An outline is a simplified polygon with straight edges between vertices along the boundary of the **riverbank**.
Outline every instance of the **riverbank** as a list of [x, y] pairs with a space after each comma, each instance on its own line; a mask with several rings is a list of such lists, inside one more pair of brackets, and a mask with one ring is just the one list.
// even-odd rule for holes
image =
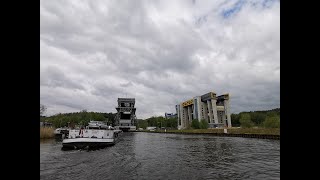
[[224, 129], [220, 128], [216, 128], [218, 129], [195, 129], [175, 130], [165, 130], [147, 131], [143, 131], [141, 132], [158, 133], [164, 133], [185, 134], [206, 134], [220, 136], [242, 137], [254, 138], [273, 139], [279, 139], [280, 141], [280, 128], [226, 128], [227, 132], [225, 134]]
[[49, 139], [54, 138], [54, 129], [50, 127], [40, 127], [40, 139]]

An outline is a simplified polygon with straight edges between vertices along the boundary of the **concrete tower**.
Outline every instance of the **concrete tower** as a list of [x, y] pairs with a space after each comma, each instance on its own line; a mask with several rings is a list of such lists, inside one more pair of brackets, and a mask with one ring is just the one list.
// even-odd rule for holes
[[135, 116], [136, 108], [134, 107], [135, 103], [135, 98], [118, 98], [118, 107], [116, 107], [117, 113], [115, 119], [116, 124], [115, 128], [118, 129], [120, 129], [124, 131], [132, 131], [136, 130], [136, 114]]
[[222, 127], [232, 127], [231, 122], [231, 113], [229, 105], [230, 99], [228, 94], [224, 94], [217, 97], [215, 92], [210, 92], [200, 96], [197, 96], [193, 98], [176, 105], [176, 111], [178, 119], [178, 129], [184, 129], [190, 126], [193, 119], [196, 119], [200, 121], [203, 120], [207, 121], [209, 125], [209, 128]]

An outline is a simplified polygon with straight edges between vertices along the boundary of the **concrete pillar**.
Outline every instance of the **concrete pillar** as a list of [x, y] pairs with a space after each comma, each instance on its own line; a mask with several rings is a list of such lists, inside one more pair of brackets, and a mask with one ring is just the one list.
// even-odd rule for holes
[[212, 105], [210, 101], [211, 100], [207, 100], [207, 104], [209, 113], [209, 123], [212, 123], [213, 122], [212, 113]]
[[219, 123], [224, 123], [222, 124], [226, 125], [225, 118], [226, 120], [225, 115], [225, 111], [219, 111], [218, 113]]
[[197, 118], [197, 106], [196, 108], [197, 102], [196, 103], [197, 99], [195, 97], [193, 100], [194, 103], [192, 105], [193, 117], [196, 118]]
[[186, 124], [191, 125], [192, 117], [191, 110], [192, 112], [191, 106], [187, 106], [188, 108], [188, 123]]
[[212, 107], [213, 111], [213, 115], [214, 123], [219, 123], [218, 120], [217, 108], [216, 103], [216, 99], [211, 99]]
[[203, 107], [204, 111], [203, 110], [204, 114], [204, 119], [207, 120], [208, 120], [208, 114], [207, 107], [207, 103], [203, 103]]
[[180, 118], [181, 118], [180, 111], [180, 105], [176, 105], [176, 112], [178, 120], [177, 123], [177, 125], [178, 129], [181, 125], [180, 123], [179, 125], [179, 120], [181, 123]]
[[222, 111], [222, 121], [224, 125], [225, 127], [226, 125], [226, 120], [225, 111]]
[[180, 123], [180, 128], [183, 128], [183, 107], [181, 103], [179, 109], [181, 110], [179, 111], [180, 115], [181, 125]]
[[184, 107], [182, 107], [182, 113], [183, 111], [182, 118], [181, 124], [182, 122], [182, 128], [186, 128], [186, 124], [187, 112], [186, 114], [187, 109]]
[[225, 112], [227, 116], [228, 127], [232, 127], [231, 120], [231, 113], [229, 105], [229, 100], [225, 100], [224, 105], [225, 103]]
[[197, 118], [200, 123], [202, 115], [200, 114], [202, 114], [201, 111], [202, 104], [201, 99], [201, 97], [198, 97], [197, 100], [198, 116]]

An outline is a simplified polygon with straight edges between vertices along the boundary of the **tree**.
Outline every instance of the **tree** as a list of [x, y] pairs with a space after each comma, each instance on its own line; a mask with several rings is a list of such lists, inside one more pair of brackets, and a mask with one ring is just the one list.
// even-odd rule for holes
[[251, 114], [250, 112], [251, 120], [251, 121], [255, 123], [257, 125], [261, 125], [261, 124], [266, 118], [266, 114], [265, 114], [258, 112], [252, 112]]
[[177, 128], [178, 118], [176, 117], [174, 118], [169, 118], [168, 121], [170, 125], [168, 126], [175, 129]]
[[108, 113], [103, 113], [104, 118], [107, 119], [108, 124], [116, 125], [115, 124], [115, 119], [116, 113], [110, 113], [112, 112]]
[[198, 120], [197, 119], [193, 119], [192, 122], [191, 127], [195, 129], [199, 129], [200, 128], [200, 124]]
[[209, 126], [207, 121], [203, 119], [202, 119], [199, 126], [201, 130], [202, 129], [207, 129]]
[[240, 120], [240, 114], [231, 114], [232, 127], [233, 126], [240, 126], [239, 118]]
[[238, 114], [231, 114], [232, 127], [233, 126], [240, 126], [240, 118], [242, 115], [243, 114], [249, 114], [252, 122], [253, 124], [261, 126], [264, 126], [264, 124], [263, 122], [265, 121], [266, 117], [279, 116], [280, 116], [280, 108], [276, 108], [276, 109], [269, 110], [255, 111], [245, 112], [241, 112]]
[[281, 115], [277, 112], [273, 111], [270, 111], [265, 114], [269, 117], [273, 117], [274, 116]]
[[250, 114], [246, 113], [245, 113], [243, 114], [242, 114], [239, 121], [240, 121], [241, 127], [244, 127], [249, 128], [253, 126], [253, 121], [252, 123]]
[[265, 128], [280, 128], [280, 117], [277, 115], [273, 115], [275, 116], [270, 116], [266, 117], [266, 119], [263, 124]]
[[40, 105], [40, 116], [42, 116], [45, 112], [47, 108], [45, 105], [41, 104]]
[[148, 125], [147, 121], [146, 120], [138, 119], [137, 122], [137, 128], [141, 128], [146, 129]]

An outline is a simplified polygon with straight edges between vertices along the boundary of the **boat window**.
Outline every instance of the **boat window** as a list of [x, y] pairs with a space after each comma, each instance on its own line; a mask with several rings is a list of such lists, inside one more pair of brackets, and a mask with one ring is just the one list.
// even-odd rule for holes
[[107, 133], [107, 136], [109, 136], [109, 133]]

